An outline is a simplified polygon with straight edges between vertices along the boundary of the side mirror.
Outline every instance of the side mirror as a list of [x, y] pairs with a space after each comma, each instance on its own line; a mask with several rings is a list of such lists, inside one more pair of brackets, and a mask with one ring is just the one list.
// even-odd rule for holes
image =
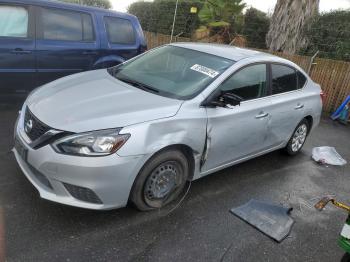
[[219, 102], [223, 103], [225, 106], [226, 107], [227, 105], [236, 106], [240, 106], [240, 104], [243, 100], [243, 98], [234, 94], [226, 92], [225, 93], [221, 93], [223, 94], [218, 98]]
[[226, 92], [222, 92], [220, 93], [222, 94], [213, 96], [204, 101], [201, 105], [207, 107], [212, 107], [210, 108], [217, 107], [222, 107], [226, 108], [229, 106], [227, 105], [234, 106], [239, 106], [243, 98], [234, 94]]

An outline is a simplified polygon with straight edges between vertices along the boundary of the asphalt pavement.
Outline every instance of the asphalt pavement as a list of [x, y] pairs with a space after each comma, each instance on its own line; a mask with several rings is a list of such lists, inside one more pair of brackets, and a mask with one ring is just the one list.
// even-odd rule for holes
[[[109, 211], [93, 211], [65, 206], [40, 199], [37, 191], [26, 179], [17, 165], [11, 150], [13, 143], [12, 135], [17, 110], [7, 107], [0, 107], [0, 212], [2, 207], [5, 224], [6, 261], [248, 261], [340, 261], [344, 252], [337, 246], [337, 240], [347, 214], [342, 211], [330, 206], [320, 213], [311, 207], [317, 198], [327, 193], [336, 194], [338, 199], [350, 203], [350, 164], [340, 167], [317, 165], [311, 158], [311, 151], [314, 146], [334, 146], [344, 158], [350, 161], [350, 126], [344, 126], [326, 119], [322, 120], [320, 126], [310, 135], [304, 148], [300, 154], [294, 157], [289, 157], [279, 152], [274, 152], [213, 174], [193, 182], [188, 195], [180, 205], [169, 214], [174, 205], [158, 211], [142, 213], [130, 207]], [[291, 216], [296, 221], [289, 236], [280, 245], [228, 212], [231, 208], [244, 204], [252, 198], [294, 207]]]

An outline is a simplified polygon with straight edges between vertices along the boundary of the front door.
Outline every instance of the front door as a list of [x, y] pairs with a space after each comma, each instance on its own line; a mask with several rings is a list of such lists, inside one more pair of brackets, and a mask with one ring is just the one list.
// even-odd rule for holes
[[0, 97], [24, 96], [34, 87], [35, 71], [35, 43], [32, 11], [30, 5], [16, 5], [0, 4], [0, 86]]
[[211, 108], [207, 108], [208, 123], [207, 128], [207, 151], [201, 171], [204, 172], [228, 165], [237, 160], [240, 160], [263, 151], [268, 148], [267, 139], [268, 132], [267, 128], [270, 115], [268, 111], [270, 104], [269, 97], [266, 97], [267, 91], [267, 68], [266, 64], [254, 64], [245, 67], [236, 72], [218, 87], [221, 92], [230, 92], [242, 98], [243, 100], [240, 106], [225, 108], [221, 107]]
[[99, 39], [96, 35], [94, 19], [91, 14], [63, 9], [51, 8], [38, 8], [37, 13], [37, 67], [38, 73], [37, 84], [40, 85], [64, 76], [84, 71], [91, 70], [99, 55]]

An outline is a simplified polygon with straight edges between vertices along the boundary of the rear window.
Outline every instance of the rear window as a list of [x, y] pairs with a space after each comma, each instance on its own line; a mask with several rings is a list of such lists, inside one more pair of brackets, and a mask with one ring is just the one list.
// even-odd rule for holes
[[0, 36], [3, 37], [22, 37], [24, 38], [28, 36], [28, 12], [26, 8], [17, 6], [12, 6], [0, 5]]
[[108, 38], [109, 42], [115, 44], [134, 44], [135, 42], [135, 35], [133, 27], [130, 21], [126, 19], [124, 19], [113, 17], [104, 17]]
[[296, 71], [290, 67], [282, 65], [274, 64], [271, 65], [272, 73], [272, 94], [277, 94], [292, 91], [297, 89], [297, 78]]
[[42, 34], [41, 38], [49, 40], [78, 41], [93, 41], [94, 39], [93, 27], [92, 20], [90, 15], [78, 12], [69, 11], [56, 9], [49, 9], [43, 8], [41, 12], [41, 23], [40, 25], [42, 29]]

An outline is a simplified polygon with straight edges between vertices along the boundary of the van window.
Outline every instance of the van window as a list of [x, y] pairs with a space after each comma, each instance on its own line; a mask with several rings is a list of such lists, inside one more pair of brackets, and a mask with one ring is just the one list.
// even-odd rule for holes
[[113, 17], [104, 17], [108, 38], [109, 42], [115, 44], [134, 44], [135, 42], [135, 35], [133, 27], [130, 21], [129, 20]]
[[272, 94], [277, 94], [292, 91], [297, 89], [297, 78], [296, 71], [290, 67], [282, 65], [273, 64], [271, 65], [272, 73]]
[[90, 15], [78, 12], [55, 9], [49, 9], [43, 8], [41, 12], [41, 29], [42, 39], [52, 40], [75, 41], [93, 41], [94, 39], [93, 27], [92, 20]]
[[244, 68], [235, 73], [230, 77], [219, 87], [221, 91], [229, 92], [241, 97], [244, 100], [248, 100], [257, 98], [265, 96], [266, 92], [266, 64], [255, 64], [257, 65], [252, 65]]
[[24, 38], [28, 36], [28, 12], [26, 8], [18, 6], [12, 6], [0, 5], [0, 36], [3, 37], [24, 37]]

